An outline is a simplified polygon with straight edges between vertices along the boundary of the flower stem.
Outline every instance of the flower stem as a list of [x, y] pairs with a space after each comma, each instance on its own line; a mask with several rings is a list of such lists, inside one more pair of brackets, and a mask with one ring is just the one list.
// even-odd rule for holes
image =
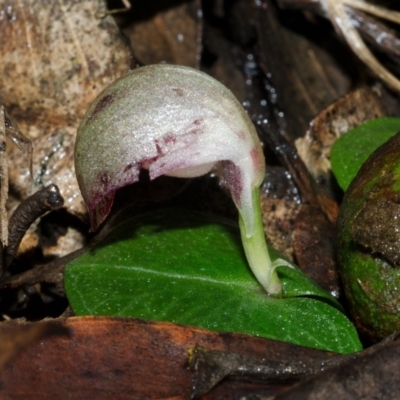
[[250, 236], [247, 232], [241, 215], [241, 211], [239, 208], [239, 223], [243, 247], [249, 264], [252, 271], [259, 282], [267, 292], [269, 294], [280, 298], [282, 291], [281, 284], [275, 268], [279, 265], [289, 265], [286, 261], [279, 259], [272, 263], [269, 253], [265, 238], [264, 230], [261, 211], [260, 198], [260, 189], [257, 187], [252, 190], [252, 198], [254, 214], [254, 230]]

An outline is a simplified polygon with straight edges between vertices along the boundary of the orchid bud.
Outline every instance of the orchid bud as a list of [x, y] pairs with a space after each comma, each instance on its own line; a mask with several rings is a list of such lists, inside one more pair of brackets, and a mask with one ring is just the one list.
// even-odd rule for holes
[[151, 179], [164, 175], [186, 178], [196, 177], [207, 173], [214, 167], [218, 167], [229, 189], [240, 214], [240, 226], [245, 252], [254, 273], [268, 293], [279, 294], [281, 290], [280, 283], [270, 259], [264, 236], [259, 200], [259, 187], [265, 175], [265, 163], [262, 147], [253, 124], [240, 103], [226, 87], [206, 74], [187, 67], [160, 64], [135, 69], [106, 88], [90, 106], [78, 130], [75, 148], [75, 167], [79, 186], [88, 209], [92, 230], [96, 229], [108, 215], [117, 189], [138, 181], [140, 169], [147, 169]]

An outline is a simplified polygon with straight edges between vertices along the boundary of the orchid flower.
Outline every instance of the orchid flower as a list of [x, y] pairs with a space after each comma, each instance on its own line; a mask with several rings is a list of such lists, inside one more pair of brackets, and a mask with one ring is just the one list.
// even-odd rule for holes
[[275, 269], [277, 265], [289, 265], [283, 260], [271, 261], [265, 240], [259, 198], [259, 188], [265, 174], [265, 162], [262, 147], [253, 124], [240, 103], [227, 88], [206, 74], [187, 67], [160, 64], [135, 69], [106, 88], [90, 106], [78, 130], [75, 148], [75, 165], [78, 182], [89, 213], [92, 231], [96, 229], [109, 214], [116, 190], [139, 180], [140, 169], [148, 169], [151, 180], [162, 175], [186, 178], [196, 177], [207, 173], [214, 167], [219, 168], [239, 212], [239, 224], [246, 257], [255, 276], [269, 294], [277, 295], [281, 294], [281, 285]]

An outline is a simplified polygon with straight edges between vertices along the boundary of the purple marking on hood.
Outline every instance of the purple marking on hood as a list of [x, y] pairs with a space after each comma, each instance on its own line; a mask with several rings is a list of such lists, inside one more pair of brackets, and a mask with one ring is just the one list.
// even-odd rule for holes
[[[162, 150], [161, 145], [160, 146], [159, 140], [155, 140], [155, 144], [157, 153], [157, 157], [161, 157], [160, 156], [164, 155], [164, 154]], [[152, 159], [155, 157], [151, 158], [151, 160], [154, 160]]]
[[137, 162], [135, 166], [139, 172], [142, 168], [148, 169], [151, 164], [159, 159], [162, 154], [160, 149], [160, 154], [154, 157], [149, 158], [145, 158], [138, 162]]
[[91, 113], [89, 119], [88, 117], [88, 121], [89, 121], [97, 115], [95, 114], [97, 114], [106, 107], [113, 103], [115, 99], [115, 95], [108, 94], [99, 100], [96, 104], [96, 106], [93, 112]]
[[109, 213], [111, 209], [114, 199], [116, 190], [112, 190], [112, 191], [108, 193], [104, 196], [94, 195], [92, 200], [88, 202], [89, 215], [91, 226], [90, 231], [92, 232], [96, 231], [100, 224], [105, 220]]
[[236, 166], [232, 161], [228, 160], [222, 160], [221, 165], [222, 175], [231, 193], [233, 200], [239, 208], [241, 201], [241, 195], [243, 191], [243, 184], [242, 173], [239, 167]]
[[108, 186], [109, 182], [109, 177], [107, 173], [105, 172], [101, 174], [100, 181], [103, 186]]
[[239, 139], [246, 141], [247, 136], [246, 135], [244, 131], [235, 131], [235, 132]]
[[123, 178], [117, 184], [113, 183], [113, 179], [106, 173], [100, 174], [99, 179], [100, 184], [87, 197], [85, 196], [85, 201], [88, 206], [91, 225], [91, 231], [95, 231], [108, 215], [111, 209], [114, 199], [116, 191], [121, 188], [138, 181], [139, 179], [139, 174], [141, 167], [141, 163], [130, 163], [125, 168]]
[[171, 133], [167, 133], [167, 134], [163, 136], [162, 140], [164, 144], [168, 145], [169, 144], [175, 144], [177, 140], [177, 138], [175, 134]]
[[[250, 154], [252, 161], [254, 170], [257, 172], [258, 171], [262, 168], [263, 160], [260, 156], [260, 151], [256, 148], [258, 147], [254, 147], [251, 151]], [[261, 155], [262, 157], [262, 154]]]
[[126, 165], [124, 169], [124, 173], [127, 172], [133, 168], [137, 167], [137, 163], [130, 163]]
[[101, 99], [100, 99], [96, 105], [95, 109], [91, 115], [92, 117], [99, 112], [104, 108], [109, 105], [112, 104], [115, 98], [115, 96], [110, 94], [105, 96]]
[[172, 88], [172, 92], [173, 90], [179, 97], [183, 97], [184, 95], [184, 93], [182, 89], [180, 88]]
[[203, 120], [201, 119], [195, 119], [189, 126], [187, 132], [184, 134], [189, 135], [197, 135], [203, 133]]

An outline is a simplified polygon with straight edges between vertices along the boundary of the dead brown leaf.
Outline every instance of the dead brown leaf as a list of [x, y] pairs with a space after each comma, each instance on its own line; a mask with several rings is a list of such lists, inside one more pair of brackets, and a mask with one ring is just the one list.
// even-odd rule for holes
[[154, 15], [141, 21], [136, 22], [124, 29], [124, 33], [130, 39], [132, 51], [136, 59], [145, 65], [163, 62], [174, 64], [189, 66], [195, 68], [199, 65], [199, 58], [201, 47], [201, 36], [199, 36], [199, 25], [195, 15], [196, 1], [192, 1], [179, 4], [171, 8], [157, 12], [157, 4], [149, 3], [147, 7], [154, 11]]
[[[74, 167], [74, 144], [77, 128], [89, 104], [103, 88], [127, 71], [129, 66], [129, 51], [112, 17], [104, 14], [106, 5], [104, 0], [62, 0], [54, 2], [21, 0], [17, 3], [11, 0], [0, 0], [0, 45], [2, 52], [0, 59], [0, 104], [3, 103], [23, 133], [33, 141], [33, 182], [29, 174], [27, 161], [13, 145], [8, 149], [11, 193], [9, 207], [14, 209], [21, 200], [52, 183], [57, 184], [64, 198], [67, 210], [76, 215], [84, 215], [86, 211], [75, 176]], [[62, 246], [53, 246], [51, 253], [55, 256], [64, 255], [82, 246], [85, 238], [74, 229], [69, 229]], [[34, 224], [21, 243], [20, 252], [28, 252], [39, 243]]]
[[283, 167], [271, 167], [267, 169], [266, 176], [262, 185], [260, 198], [264, 227], [264, 231], [268, 241], [272, 246], [290, 260], [294, 260], [292, 232], [293, 234], [296, 217], [302, 206], [301, 202], [301, 198], [296, 187], [289, 174]]
[[51, 321], [47, 321], [39, 323], [31, 324], [13, 322], [3, 322], [1, 327], [5, 327], [4, 329], [0, 328], [0, 370], [2, 371], [6, 364], [10, 362], [19, 354], [35, 342], [51, 336], [67, 336], [69, 332], [68, 328], [57, 322]]
[[128, 70], [129, 62], [129, 52], [112, 17], [108, 16], [100, 19], [96, 16], [99, 10], [106, 7], [104, 1], [94, 0], [62, 0], [54, 2], [21, 0], [17, 3], [11, 0], [0, 0], [0, 46], [2, 50], [0, 61], [0, 99], [17, 123], [23, 133], [32, 139], [34, 148], [33, 161], [34, 181], [31, 182], [26, 164], [17, 150], [10, 148], [10, 183], [20, 199], [51, 183], [57, 184], [66, 201], [66, 206], [72, 213], [86, 213], [74, 175], [73, 158], [74, 139], [77, 127], [89, 104], [103, 88]]
[[332, 192], [333, 182], [333, 177], [331, 173], [330, 158], [330, 149], [337, 138], [351, 129], [368, 121], [385, 115], [380, 97], [370, 88], [364, 87], [348, 94], [324, 109], [310, 122], [310, 127], [305, 136], [296, 140], [295, 144], [298, 151], [299, 155], [306, 165], [313, 178], [328, 192]]
[[[286, 343], [238, 334], [224, 334], [167, 323], [146, 322], [141, 320], [100, 317], [75, 317], [57, 320], [71, 331], [70, 337], [51, 337], [26, 349], [0, 376], [0, 398], [11, 398], [16, 395], [25, 399], [64, 399], [72, 397], [82, 399], [108, 399], [112, 398], [125, 399], [189, 399], [192, 388], [192, 372], [187, 368], [188, 350], [198, 345], [214, 350], [228, 351], [249, 356], [279, 360], [283, 358], [297, 360], [313, 357], [329, 357], [327, 353]], [[225, 381], [203, 398], [206, 399], [229, 398], [260, 390], [276, 394], [276, 387], [263, 383]], [[11, 322], [0, 326], [0, 334], [12, 332], [17, 323]], [[28, 327], [36, 324], [26, 323]]]
[[400, 383], [398, 377], [400, 354], [400, 347], [398, 342], [396, 342], [365, 355], [361, 358], [355, 359], [337, 367], [328, 369], [322, 373], [304, 381], [294, 386], [286, 392], [279, 394], [270, 400], [296, 400], [300, 399], [319, 400], [358, 400], [373, 399], [382, 400], [399, 398], [400, 394]]
[[293, 232], [293, 245], [295, 258], [297, 263], [300, 267], [313, 281], [317, 283], [336, 298], [338, 298], [341, 291], [339, 282], [338, 269], [336, 264], [334, 244], [335, 238], [335, 231], [334, 227], [324, 216], [320, 211], [311, 206], [304, 204], [297, 215]]
[[[351, 87], [352, 82], [349, 76], [351, 57], [347, 56], [346, 49], [337, 42], [333, 42], [331, 37], [319, 23], [306, 20], [305, 15], [300, 13], [295, 14], [281, 13], [273, 0], [267, 0], [259, 3], [259, 19], [257, 28], [259, 37], [259, 52], [260, 64], [266, 76], [270, 78], [275, 90], [270, 95], [276, 95], [273, 99], [284, 114], [284, 129], [291, 139], [304, 135], [307, 130], [310, 122], [320, 110], [347, 93]], [[314, 36], [314, 40], [308, 39], [307, 35], [298, 32], [310, 32], [318, 29], [318, 34]]]

